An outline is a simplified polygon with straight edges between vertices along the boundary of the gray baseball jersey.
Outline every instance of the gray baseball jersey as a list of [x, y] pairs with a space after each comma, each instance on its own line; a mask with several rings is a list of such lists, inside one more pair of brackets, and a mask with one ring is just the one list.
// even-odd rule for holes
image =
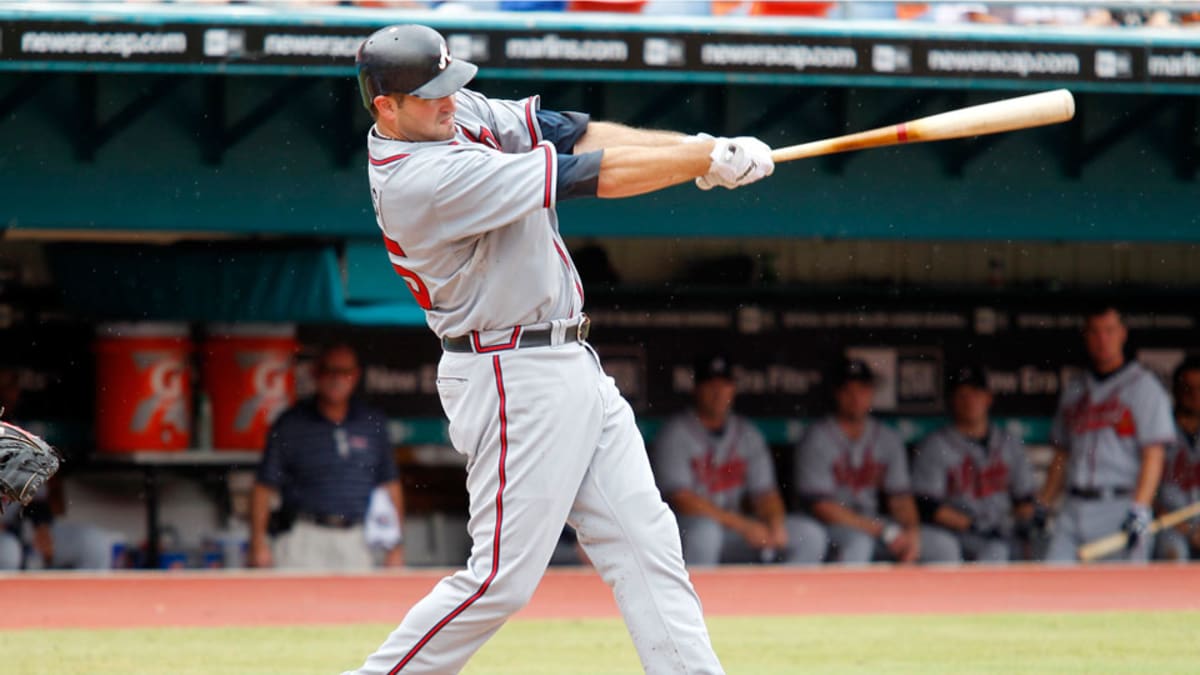
[[1014, 503], [1032, 498], [1034, 491], [1034, 479], [1023, 443], [1016, 437], [995, 426], [991, 427], [984, 443], [967, 437], [951, 425], [931, 433], [917, 446], [912, 468], [912, 486], [915, 494], [943, 503], [970, 516], [976, 529], [1005, 531], [1009, 528]]
[[1112, 488], [1135, 488], [1141, 464], [1140, 450], [1148, 446], [1173, 442], [1175, 435], [1169, 399], [1163, 387], [1154, 375], [1134, 361], [1101, 380], [1089, 372], [1073, 379], [1063, 389], [1051, 430], [1051, 443], [1069, 452], [1066, 486], [1079, 489]]
[[1177, 425], [1176, 430], [1176, 440], [1167, 447], [1166, 462], [1158, 499], [1159, 504], [1165, 511], [1173, 511], [1200, 500], [1200, 435], [1189, 434]]
[[667, 496], [680, 489], [689, 490], [710, 501], [720, 509], [738, 511], [746, 497], [755, 497], [777, 488], [773, 461], [763, 436], [751, 422], [737, 415], [731, 415], [720, 435], [714, 435], [704, 427], [694, 412], [686, 412], [675, 416], [665, 424], [656, 438], [653, 459], [654, 472], [660, 489]]
[[805, 433], [798, 447], [795, 464], [795, 486], [801, 497], [811, 501], [826, 499], [834, 501], [864, 516], [877, 516], [880, 512], [878, 498], [881, 491], [888, 495], [907, 494], [911, 488], [905, 448], [898, 434], [874, 418], [870, 418], [862, 435], [856, 440], [848, 439], [834, 418], [829, 417], [813, 424]]
[[372, 199], [391, 263], [426, 313], [428, 325], [439, 338], [569, 318], [582, 312], [584, 290], [559, 232], [555, 206], [558, 193], [558, 156], [555, 146], [545, 138], [537, 118], [539, 101], [536, 96], [520, 101], [493, 100], [466, 89], [457, 92], [456, 135], [451, 141], [413, 143], [385, 138], [372, 129], [368, 143]]

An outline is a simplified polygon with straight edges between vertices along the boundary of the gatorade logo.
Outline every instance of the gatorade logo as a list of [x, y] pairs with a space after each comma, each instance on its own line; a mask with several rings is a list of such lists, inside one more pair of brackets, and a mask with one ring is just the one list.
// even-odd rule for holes
[[184, 399], [184, 387], [185, 365], [183, 361], [176, 358], [174, 352], [150, 351], [138, 351], [131, 354], [137, 371], [147, 371], [146, 378], [150, 393], [137, 404], [130, 425], [131, 432], [142, 433], [147, 431], [154, 420], [159, 418], [163, 427], [171, 427], [179, 433], [185, 433], [188, 429], [188, 417]]
[[234, 423], [234, 430], [238, 432], [247, 432], [251, 430], [255, 421], [260, 415], [264, 416], [267, 423], [271, 423], [289, 404], [287, 383], [291, 365], [288, 356], [277, 351], [240, 351], [235, 354], [235, 360], [242, 371], [249, 371], [252, 388], [251, 394], [239, 407]]
[[448, 66], [452, 59], [451, 59], [446, 42], [442, 42], [440, 45], [440, 56], [438, 66], [440, 70], [445, 70]]

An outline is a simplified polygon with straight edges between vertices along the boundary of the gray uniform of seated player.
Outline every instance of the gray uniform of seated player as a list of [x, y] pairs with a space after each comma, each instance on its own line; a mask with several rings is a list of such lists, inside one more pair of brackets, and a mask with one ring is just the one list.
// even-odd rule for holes
[[670, 419], [657, 436], [651, 463], [660, 489], [678, 517], [685, 561], [689, 566], [780, 560], [798, 565], [819, 563], [827, 544], [823, 530], [812, 521], [787, 515], [778, 487], [773, 459], [762, 435], [750, 421], [731, 412], [735, 390], [730, 361], [721, 355], [698, 360], [695, 366], [695, 407]]
[[[1200, 501], [1200, 357], [1190, 357], [1176, 369], [1173, 378], [1175, 409], [1176, 441], [1167, 447], [1164, 473], [1157, 500], [1157, 508], [1163, 514]], [[1200, 516], [1158, 533], [1156, 540], [1156, 559], [1185, 562], [1200, 557]]]
[[1127, 334], [1121, 315], [1114, 308], [1102, 308], [1086, 316], [1084, 339], [1092, 369], [1065, 383], [1051, 431], [1051, 443], [1057, 448], [1040, 497], [1043, 504], [1053, 504], [1065, 488], [1066, 498], [1056, 519], [1046, 555], [1048, 561], [1060, 563], [1076, 562], [1079, 545], [1121, 531], [1138, 534], [1131, 539], [1132, 546], [1108, 559], [1147, 561], [1152, 538], [1144, 533], [1152, 517], [1150, 509], [1161, 476], [1165, 444], [1175, 439], [1168, 396], [1156, 377], [1136, 362], [1128, 362], [1123, 352]]
[[[799, 496], [826, 530], [830, 543], [830, 560], [847, 563], [866, 563], [876, 559], [890, 559], [912, 563], [920, 558], [921, 534], [916, 507], [912, 497], [906, 453], [900, 436], [869, 415], [875, 388], [875, 377], [865, 362], [852, 360], [839, 363], [830, 378], [834, 388], [835, 414], [815, 423], [807, 430], [798, 447], [795, 460], [795, 485]], [[884, 518], [879, 502], [880, 493], [886, 495], [891, 520]]]
[[1006, 562], [1018, 544], [1013, 535], [1018, 520], [1028, 524], [1033, 512], [1033, 474], [1021, 439], [990, 423], [989, 415], [992, 399], [983, 368], [968, 365], [953, 372], [947, 386], [952, 423], [930, 434], [917, 447], [913, 459], [912, 480], [923, 522], [923, 560], [930, 562], [954, 563], [964, 560], [984, 562]]

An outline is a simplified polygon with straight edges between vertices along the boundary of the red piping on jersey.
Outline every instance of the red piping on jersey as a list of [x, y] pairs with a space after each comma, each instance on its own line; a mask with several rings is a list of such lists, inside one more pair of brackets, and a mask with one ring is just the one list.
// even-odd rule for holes
[[486, 346], [480, 344], [478, 331], [472, 331], [471, 335], [473, 341], [475, 352], [481, 354], [509, 350], [517, 347], [521, 329], [519, 325], [513, 329], [513, 333], [509, 342], [501, 344]]
[[387, 675], [397, 675], [436, 634], [486, 593], [498, 574], [501, 551], [501, 538], [503, 514], [503, 495], [506, 484], [506, 458], [508, 445], [507, 433], [506, 398], [499, 356], [493, 356], [493, 365], [499, 400], [499, 428], [500, 450], [498, 470], [499, 486], [496, 496], [496, 522], [493, 539], [492, 563], [490, 572], [477, 591], [444, 617], [430, 630], [422, 638]]
[[530, 96], [526, 101], [525, 107], [527, 128], [530, 135], [531, 145], [536, 145], [538, 142], [534, 118], [533, 107], [534, 97]]
[[550, 144], [542, 144], [546, 157], [546, 171], [545, 180], [544, 201], [543, 208], [551, 208], [552, 204], [552, 186], [554, 158]]
[[407, 257], [405, 253], [399, 244], [385, 235], [383, 237], [387, 251], [392, 254], [403, 257]]
[[375, 166], [382, 166], [401, 159], [407, 158], [411, 153], [402, 153], [379, 159], [369, 156], [369, 163]]
[[573, 268], [567, 256], [556, 240], [552, 239], [555, 248], [567, 269], [572, 275], [572, 279], [579, 295], [582, 303], [584, 302], [584, 293], [581, 285], [579, 281], [575, 276]]

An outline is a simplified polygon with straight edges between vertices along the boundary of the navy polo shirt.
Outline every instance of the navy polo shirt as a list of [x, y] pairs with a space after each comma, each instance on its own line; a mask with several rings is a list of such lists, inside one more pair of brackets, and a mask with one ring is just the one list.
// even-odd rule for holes
[[298, 403], [281, 415], [271, 427], [256, 480], [281, 492], [284, 510], [321, 516], [339, 516], [353, 520], [363, 520], [368, 506], [371, 492], [377, 486], [397, 479], [398, 474], [386, 428], [386, 418], [380, 413], [356, 401], [352, 403], [344, 421], [338, 424], [323, 416], [316, 407], [315, 400], [310, 399]]

